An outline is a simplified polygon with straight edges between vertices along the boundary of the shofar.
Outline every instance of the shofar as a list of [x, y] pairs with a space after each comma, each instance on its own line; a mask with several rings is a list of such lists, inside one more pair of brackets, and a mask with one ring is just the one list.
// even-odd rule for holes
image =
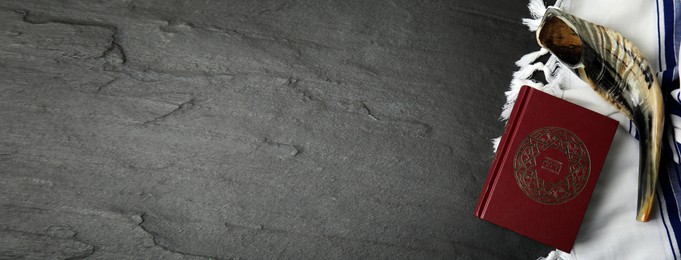
[[637, 48], [620, 34], [608, 28], [586, 21], [555, 8], [548, 8], [537, 32], [538, 44], [547, 49], [596, 91], [601, 96], [633, 120], [640, 134], [639, 183], [637, 211], [637, 221], [648, 221], [653, 204], [658, 175], [659, 163], [661, 155], [661, 140], [663, 132], [664, 106], [660, 86], [648, 63]]

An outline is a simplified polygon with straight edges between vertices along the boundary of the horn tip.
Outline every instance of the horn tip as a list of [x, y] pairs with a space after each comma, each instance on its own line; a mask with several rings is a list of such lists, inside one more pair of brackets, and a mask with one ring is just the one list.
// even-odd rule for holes
[[652, 205], [647, 205], [649, 206], [646, 206], [639, 208], [637, 215], [636, 220], [640, 222], [648, 222], [649, 220], [652, 207]]

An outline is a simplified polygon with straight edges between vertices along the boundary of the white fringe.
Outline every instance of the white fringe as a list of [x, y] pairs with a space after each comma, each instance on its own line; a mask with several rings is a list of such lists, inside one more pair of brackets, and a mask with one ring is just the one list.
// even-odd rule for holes
[[[500, 116], [500, 120], [507, 121], [517, 98], [520, 88], [524, 85], [526, 85], [556, 96], [562, 97], [563, 91], [561, 87], [566, 79], [562, 75], [564, 70], [553, 54], [545, 64], [541, 62], [536, 62], [537, 59], [549, 53], [547, 49], [542, 48], [536, 51], [526, 54], [515, 63], [520, 68], [513, 75], [508, 91], [505, 92], [507, 99]], [[540, 24], [544, 14], [547, 9], [542, 0], [529, 0], [528, 8], [532, 17], [523, 19], [523, 24], [527, 25], [530, 31], [536, 31]], [[542, 71], [548, 83], [544, 84], [531, 79], [532, 75], [537, 71]], [[568, 4], [569, 0], [558, 0], [553, 7], [560, 7]], [[494, 152], [496, 152], [501, 138], [496, 138], [492, 140]]]
[[496, 149], [497, 150], [501, 140], [501, 137], [498, 137], [493, 139], [492, 140], [493, 149], [496, 153]]
[[528, 3], [528, 8], [533, 19], [529, 19], [529, 18], [522, 19], [523, 24], [524, 24], [529, 27], [530, 31], [536, 31], [540, 25], [541, 19], [548, 8], [544, 5], [543, 0], [530, 0], [529, 5]]
[[522, 21], [523, 24], [529, 27], [529, 30], [534, 32], [535, 31], [537, 30], [540, 24], [541, 20], [542, 19], [535, 19], [523, 18]]
[[545, 257], [541, 257], [536, 260], [558, 260], [560, 259], [557, 252], [556, 251], [552, 251]]
[[517, 72], [513, 73], [513, 77], [516, 79], [527, 79], [531, 77], [535, 71], [543, 71], [545, 67], [544, 63], [540, 62], [536, 62], [527, 66], [521, 67]]
[[555, 251], [551, 251], [546, 257], [540, 257], [536, 260], [573, 260], [574, 258], [572, 255], [562, 251], [558, 250], [553, 250]]
[[547, 8], [544, 4], [543, 0], [530, 0], [528, 7], [531, 16], [536, 19], [541, 19], [546, 11], [548, 9]]
[[541, 48], [540, 50], [526, 54], [517, 61], [515, 62], [516, 66], [521, 67], [521, 68], [529, 65], [540, 57], [548, 53], [548, 49]]
[[[526, 18], [522, 19], [522, 23], [527, 26], [528, 26], [529, 30], [533, 32], [537, 30], [539, 26], [543, 16], [547, 9], [547, 8], [544, 4], [543, 0], [530, 0], [528, 7], [530, 14], [533, 18]], [[566, 6], [570, 4], [569, 0], [557, 0], [553, 7], [562, 8], [560, 7]]]
[[510, 90], [505, 92], [507, 99], [506, 103], [503, 107], [503, 110], [500, 117], [501, 121], [507, 121], [511, 113], [514, 104], [517, 98], [520, 88], [525, 85], [541, 90], [544, 86], [544, 84], [533, 80], [527, 79], [522, 79], [514, 78], [511, 82]]

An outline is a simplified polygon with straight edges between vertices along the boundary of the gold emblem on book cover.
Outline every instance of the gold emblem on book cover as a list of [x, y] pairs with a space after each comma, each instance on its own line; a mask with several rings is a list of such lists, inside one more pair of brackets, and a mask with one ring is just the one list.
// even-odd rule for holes
[[520, 189], [530, 198], [540, 203], [552, 205], [564, 203], [573, 199], [583, 190], [588, 181], [591, 168], [591, 162], [588, 149], [578, 136], [566, 129], [552, 126], [536, 129], [523, 139], [516, 151], [514, 158], [514, 175]]

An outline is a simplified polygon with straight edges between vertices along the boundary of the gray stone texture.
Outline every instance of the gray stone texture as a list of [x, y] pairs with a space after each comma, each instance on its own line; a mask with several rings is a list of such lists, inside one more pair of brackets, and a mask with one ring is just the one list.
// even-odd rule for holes
[[497, 117], [516, 61], [522, 54], [537, 49], [533, 35], [519, 22], [527, 13], [524, 1], [346, 1], [312, 0], [296, 1], [262, 0], [257, 1], [127, 0], [107, 1], [3, 0], [0, 4], [0, 259], [59, 259], [534, 259], [549, 252], [547, 247], [474, 217], [472, 213], [493, 157], [490, 141], [504, 130]]

